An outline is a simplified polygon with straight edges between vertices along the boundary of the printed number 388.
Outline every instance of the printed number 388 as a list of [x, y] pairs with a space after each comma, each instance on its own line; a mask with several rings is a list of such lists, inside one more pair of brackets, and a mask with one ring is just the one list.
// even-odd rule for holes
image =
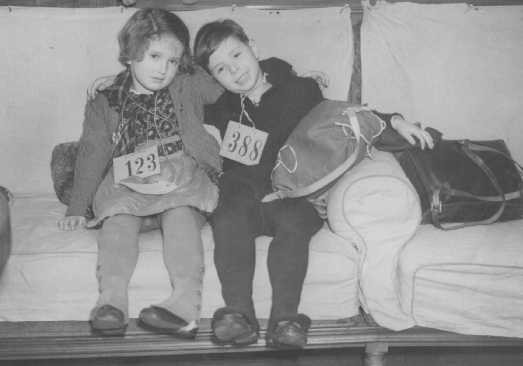
[[255, 140], [249, 135], [244, 135], [243, 138], [239, 131], [235, 131], [232, 135], [232, 141], [228, 144], [228, 148], [229, 152], [234, 153], [236, 152], [239, 156], [243, 158], [246, 156], [252, 161], [256, 161], [260, 153], [263, 143], [263, 141], [259, 140]]

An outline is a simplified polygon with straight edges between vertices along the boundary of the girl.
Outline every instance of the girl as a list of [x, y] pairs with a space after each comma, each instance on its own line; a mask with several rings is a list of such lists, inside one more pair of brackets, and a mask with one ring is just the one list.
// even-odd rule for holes
[[157, 220], [161, 227], [163, 236], [163, 255], [173, 288], [171, 295], [162, 303], [143, 309], [139, 316], [140, 324], [148, 328], [185, 337], [192, 337], [196, 334], [200, 312], [203, 265], [203, 254], [200, 230], [204, 220], [201, 212], [210, 212], [215, 208], [218, 196], [217, 188], [208, 176], [216, 176], [222, 170], [216, 140], [203, 129], [203, 104], [214, 102], [223, 91], [203, 70], [191, 67], [188, 28], [177, 15], [161, 9], [142, 9], [133, 14], [118, 34], [120, 50], [119, 60], [125, 67], [112, 84], [87, 103], [84, 124], [76, 163], [72, 198], [65, 217], [57, 223], [62, 230], [73, 230], [86, 226], [86, 213], [92, 203], [95, 218], [88, 226], [102, 224], [98, 239], [98, 257], [97, 276], [99, 283], [99, 297], [89, 319], [93, 330], [106, 335], [123, 334], [128, 322], [128, 285], [138, 259], [138, 235], [146, 218]]

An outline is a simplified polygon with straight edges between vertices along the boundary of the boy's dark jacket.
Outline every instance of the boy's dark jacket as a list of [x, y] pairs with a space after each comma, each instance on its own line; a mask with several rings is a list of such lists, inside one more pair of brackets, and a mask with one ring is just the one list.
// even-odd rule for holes
[[[293, 70], [291, 65], [284, 61], [276, 58], [270, 58], [260, 62], [261, 67], [272, 87], [262, 97], [258, 107], [254, 106], [247, 97], [245, 101], [245, 106], [248, 114], [254, 121], [256, 128], [269, 133], [268, 139], [259, 164], [255, 166], [247, 166], [225, 158], [223, 164], [224, 174], [221, 180], [242, 180], [254, 190], [256, 197], [261, 198], [272, 191], [270, 175], [275, 164], [279, 149], [283, 146], [292, 131], [309, 111], [324, 99], [321, 91], [315, 80], [297, 76]], [[205, 122], [217, 126], [223, 139], [229, 120], [239, 122], [241, 108], [240, 95], [225, 91], [215, 104], [206, 106], [205, 113]], [[384, 136], [392, 134], [398, 136], [390, 126], [390, 120], [393, 114], [385, 114], [374, 111], [388, 125]], [[244, 116], [241, 123], [250, 124]], [[380, 141], [375, 141], [378, 146]]]
[[[263, 95], [258, 106], [254, 106], [249, 99], [245, 97], [245, 109], [254, 122], [256, 128], [268, 133], [267, 141], [259, 164], [255, 166], [247, 166], [225, 158], [223, 163], [224, 179], [242, 180], [254, 190], [255, 196], [260, 198], [272, 191], [270, 179], [270, 175], [275, 163], [279, 149], [283, 146], [293, 129], [310, 110], [323, 99], [322, 93], [315, 80], [308, 78], [298, 77], [294, 72], [291, 65], [282, 60], [275, 58], [271, 58], [260, 62], [261, 67], [272, 87]], [[205, 122], [217, 126], [223, 138], [229, 120], [239, 122], [241, 108], [240, 95], [225, 91], [215, 104], [206, 107], [206, 113]], [[249, 125], [247, 118], [243, 115], [242, 124]]]

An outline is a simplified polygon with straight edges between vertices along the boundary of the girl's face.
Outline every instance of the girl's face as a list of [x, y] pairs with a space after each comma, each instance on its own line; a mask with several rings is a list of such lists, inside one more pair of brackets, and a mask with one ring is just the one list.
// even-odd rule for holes
[[133, 81], [133, 88], [136, 93], [143, 94], [148, 94], [166, 87], [171, 83], [177, 73], [179, 62], [184, 50], [181, 42], [174, 36], [170, 34], [164, 34], [159, 37], [150, 40], [149, 46], [145, 51], [142, 60], [133, 60], [129, 63]]
[[263, 83], [263, 74], [253, 49], [248, 45], [242, 42], [235, 37], [227, 37], [209, 57], [209, 69], [211, 73], [222, 86], [228, 90], [234, 93], [250, 95]]

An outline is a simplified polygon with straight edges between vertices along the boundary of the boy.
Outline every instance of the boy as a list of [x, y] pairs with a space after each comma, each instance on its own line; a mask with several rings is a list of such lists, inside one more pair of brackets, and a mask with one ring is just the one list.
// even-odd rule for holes
[[[305, 115], [324, 98], [315, 80], [296, 76], [290, 64], [275, 58], [259, 61], [243, 29], [231, 19], [207, 23], [199, 30], [195, 40], [194, 55], [197, 63], [204, 68], [226, 89], [217, 102], [206, 109], [206, 122], [218, 128], [223, 139], [221, 154], [225, 157], [223, 164], [223, 173], [219, 181], [220, 196], [218, 206], [211, 218], [215, 245], [214, 258], [226, 306], [214, 312], [212, 327], [215, 343], [241, 346], [257, 342], [259, 330], [252, 299], [252, 285], [255, 263], [255, 237], [263, 235], [272, 236], [267, 262], [272, 290], [272, 304], [266, 336], [266, 346], [280, 348], [302, 348], [306, 343], [310, 320], [306, 315], [297, 313], [308, 262], [310, 238], [322, 227], [322, 221], [309, 201], [304, 198], [284, 199], [263, 203], [261, 199], [272, 191], [270, 175], [279, 151], [294, 128]], [[404, 121], [401, 116], [378, 114], [390, 126], [391, 117], [398, 116], [394, 128], [411, 142], [414, 134], [423, 146], [432, 143], [423, 130]]]
[[[261, 203], [261, 198], [271, 191], [270, 175], [279, 149], [302, 117], [324, 98], [314, 79], [296, 77], [289, 64], [274, 58], [259, 62], [242, 28], [230, 19], [206, 24], [199, 31], [195, 40], [195, 57], [197, 62], [214, 76], [226, 90], [215, 104], [206, 109], [206, 121], [219, 129], [222, 137], [226, 135], [228, 122], [232, 120], [246, 125], [268, 134], [264, 140], [263, 133], [254, 132], [254, 142], [248, 145], [249, 139], [238, 135], [226, 144], [240, 155], [224, 159], [223, 168], [224, 172], [219, 181], [220, 197], [218, 206], [211, 219], [215, 244], [214, 258], [226, 307], [216, 311], [212, 322], [215, 341], [221, 344], [246, 345], [257, 342], [259, 329], [252, 301], [252, 284], [255, 262], [255, 237], [262, 235], [272, 236], [267, 262], [272, 289], [272, 305], [266, 339], [267, 347], [302, 347], [306, 344], [310, 318], [297, 312], [308, 261], [310, 238], [322, 227], [322, 221], [311, 204], [304, 198], [279, 200], [268, 203]], [[246, 165], [241, 162], [241, 152], [258, 160], [256, 165]]]

